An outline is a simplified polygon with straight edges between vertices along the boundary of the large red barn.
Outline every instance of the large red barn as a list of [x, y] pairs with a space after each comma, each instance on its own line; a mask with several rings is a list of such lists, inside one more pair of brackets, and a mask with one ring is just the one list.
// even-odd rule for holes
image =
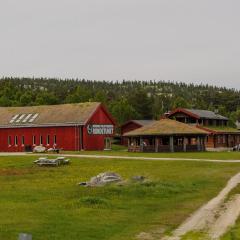
[[0, 152], [19, 152], [33, 149], [36, 146], [41, 145], [47, 148], [55, 147], [70, 151], [89, 150], [101, 150], [111, 148], [111, 138], [113, 137], [115, 126], [115, 122], [104, 106], [100, 103], [94, 102], [86, 102], [88, 103], [66, 104], [58, 105], [38, 106], [16, 107], [0, 107]]

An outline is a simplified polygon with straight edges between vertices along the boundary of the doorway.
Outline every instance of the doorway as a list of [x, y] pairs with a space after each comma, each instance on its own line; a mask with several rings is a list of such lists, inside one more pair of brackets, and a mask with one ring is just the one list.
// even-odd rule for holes
[[104, 139], [104, 150], [111, 150], [111, 139], [112, 138], [108, 137]]

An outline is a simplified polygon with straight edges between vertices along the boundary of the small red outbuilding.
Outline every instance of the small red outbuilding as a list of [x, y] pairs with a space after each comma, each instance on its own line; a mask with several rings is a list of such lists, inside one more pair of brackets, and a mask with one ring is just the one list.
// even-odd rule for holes
[[0, 107], [0, 152], [19, 152], [33, 149], [36, 146], [41, 145], [47, 148], [55, 147], [70, 151], [89, 150], [100, 150], [109, 149], [111, 146], [111, 139], [113, 136], [115, 128], [115, 121], [102, 104], [95, 102], [86, 102], [88, 103], [67, 104], [57, 105], [39, 106], [17, 107]]
[[156, 121], [154, 120], [130, 120], [128, 121], [122, 125], [120, 129], [121, 131], [121, 144], [127, 146], [128, 146], [128, 139], [127, 137], [123, 137], [123, 135], [129, 132], [134, 130], [148, 125], [153, 123], [154, 122]]

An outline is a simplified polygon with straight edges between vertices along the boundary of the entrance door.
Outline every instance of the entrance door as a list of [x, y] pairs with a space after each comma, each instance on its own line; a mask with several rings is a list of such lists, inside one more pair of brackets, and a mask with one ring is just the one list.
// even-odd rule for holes
[[104, 139], [104, 149], [106, 150], [110, 150], [111, 148], [111, 139], [112, 138], [108, 137]]

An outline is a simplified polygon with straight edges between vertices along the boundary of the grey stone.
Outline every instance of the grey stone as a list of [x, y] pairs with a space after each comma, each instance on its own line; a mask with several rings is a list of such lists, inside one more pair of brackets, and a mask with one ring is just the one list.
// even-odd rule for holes
[[133, 175], [132, 180], [137, 181], [144, 181], [145, 179], [145, 177], [143, 176], [134, 176]]
[[93, 186], [91, 187], [98, 186], [103, 186], [107, 184], [115, 182], [119, 182], [123, 180], [122, 179], [120, 175], [116, 173], [110, 172], [104, 172], [106, 173], [101, 173], [96, 176], [92, 177], [89, 182], [86, 182], [86, 186]]
[[20, 233], [19, 236], [18, 240], [32, 240], [32, 235], [30, 234], [24, 233]]
[[42, 146], [35, 146], [33, 150], [33, 152], [38, 153], [42, 153], [46, 152], [46, 147]]

